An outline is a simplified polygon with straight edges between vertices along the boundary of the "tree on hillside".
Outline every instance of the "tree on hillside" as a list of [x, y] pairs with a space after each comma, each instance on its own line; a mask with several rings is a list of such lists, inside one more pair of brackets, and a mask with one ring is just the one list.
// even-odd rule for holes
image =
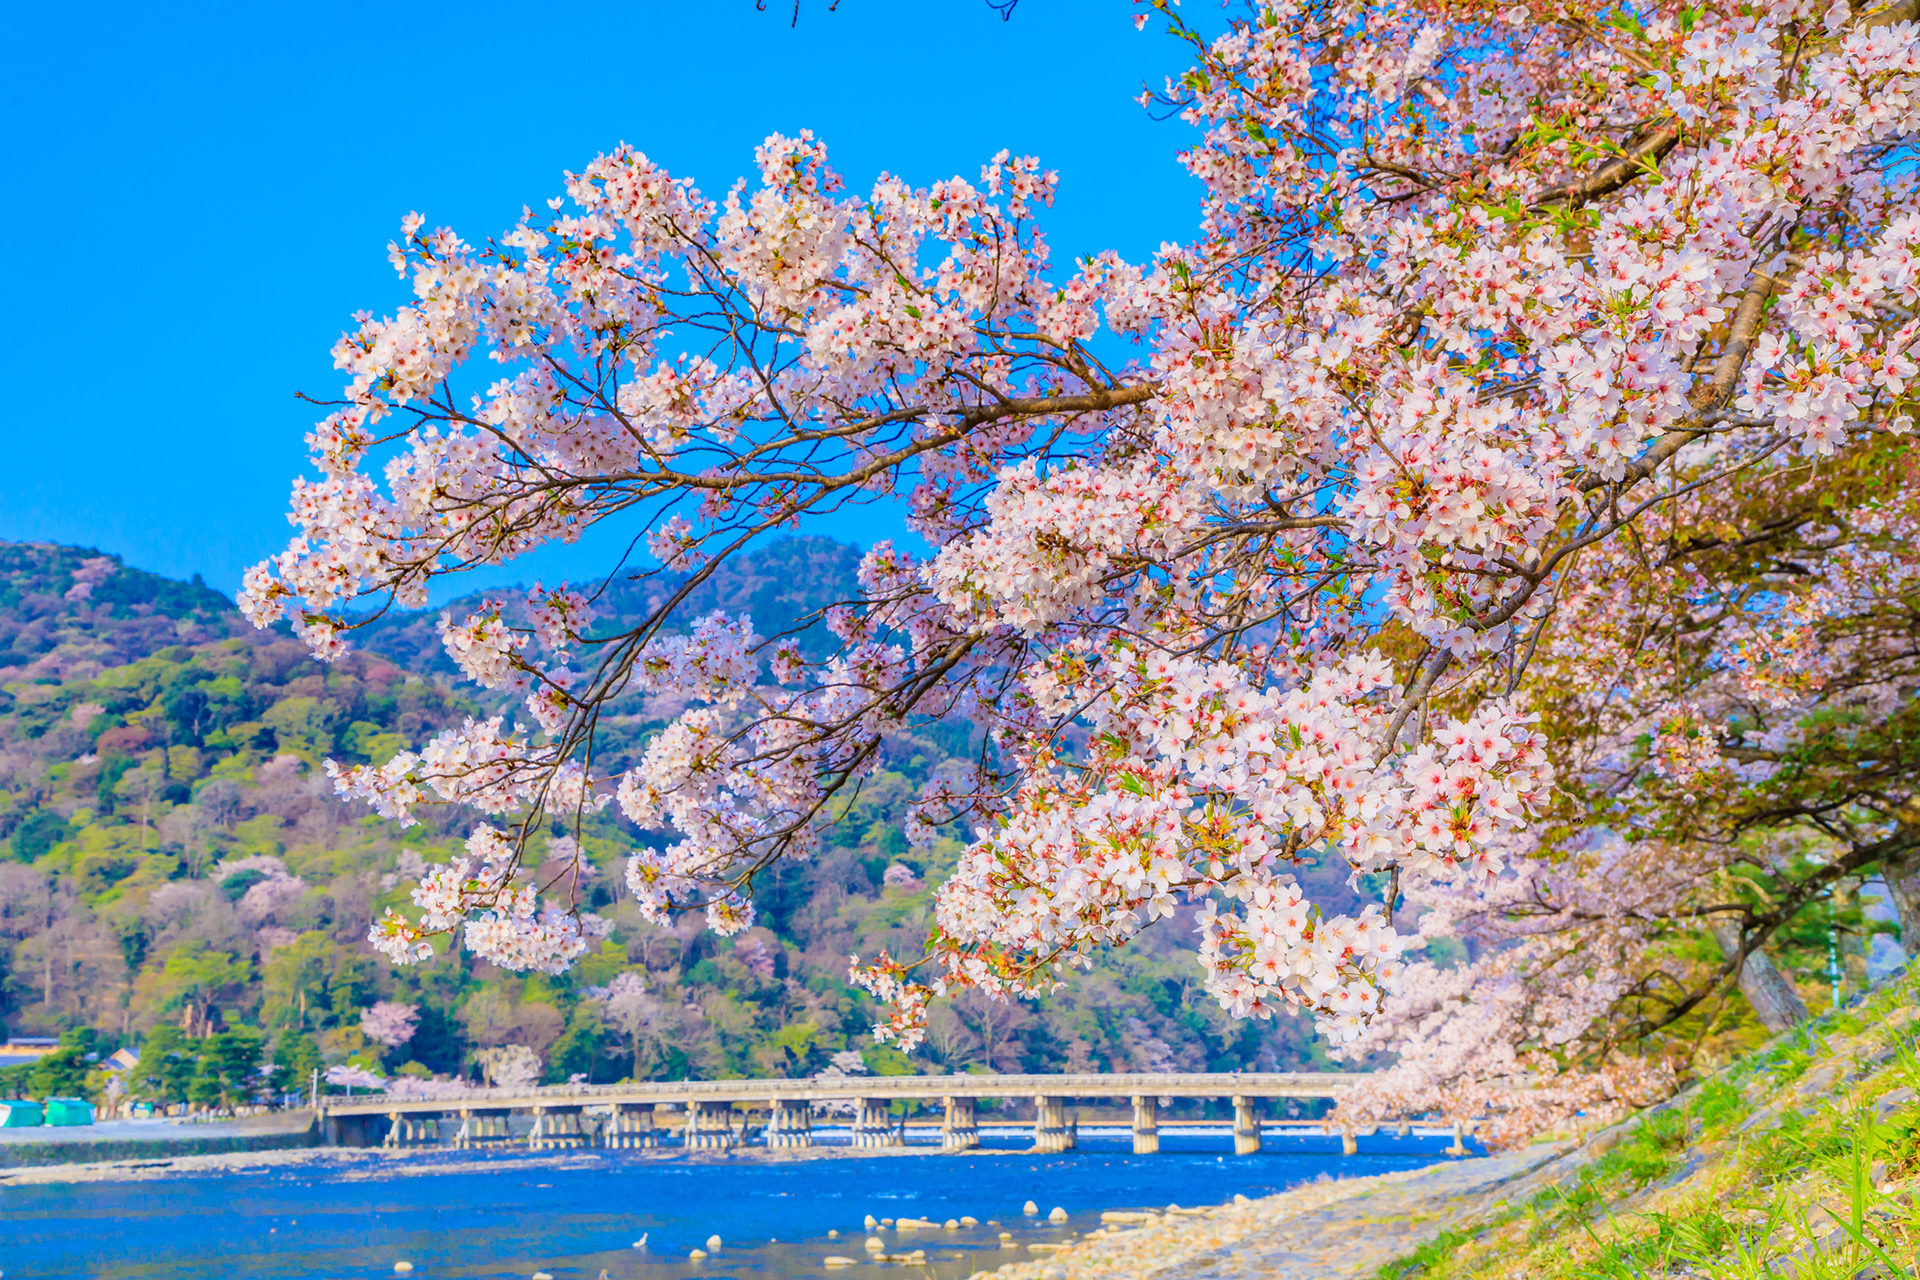
[[[402, 823], [437, 803], [476, 811], [464, 854], [423, 876], [412, 915], [387, 914], [371, 936], [396, 961], [423, 960], [444, 932], [503, 967], [559, 971], [592, 945], [576, 881], [534, 884], [521, 871], [541, 833], [609, 807], [663, 840], [635, 849], [626, 883], [652, 920], [698, 910], [723, 935], [752, 925], [755, 881], [817, 847], [893, 735], [929, 718], [970, 720], [978, 755], [929, 782], [905, 834], [917, 843], [958, 822], [974, 839], [942, 888], [927, 961], [877, 957], [864, 978], [912, 1036], [932, 993], [970, 985], [1015, 995], [1197, 899], [1206, 990], [1236, 1016], [1310, 1009], [1334, 1041], [1353, 1041], [1402, 985], [1402, 891], [1506, 894], [1538, 874], [1581, 874], [1553, 826], [1556, 786], [1591, 784], [1565, 744], [1646, 724], [1672, 779], [1745, 740], [1734, 720], [1672, 706], [1672, 681], [1614, 670], [1568, 723], [1540, 676], [1590, 639], [1609, 653], [1682, 632], [1710, 603], [1729, 620], [1707, 651], [1764, 655], [1806, 643], [1808, 623], [1761, 581], [1708, 603], [1716, 574], [1654, 549], [1704, 511], [1724, 549], [1784, 538], [1736, 495], [1795, 486], [1832, 518], [1819, 535], [1823, 556], [1907, 563], [1916, 543], [1893, 500], [1911, 448], [1920, 240], [1911, 140], [1920, 119], [1920, 32], [1910, 6], [1764, 5], [1333, 4], [1254, 4], [1209, 34], [1155, 4], [1189, 62], [1159, 100], [1194, 129], [1181, 160], [1205, 187], [1196, 233], [1141, 264], [1107, 253], [1056, 265], [1042, 223], [1057, 182], [1036, 160], [998, 155], [972, 180], [848, 190], [811, 134], [766, 140], [757, 183], [715, 201], [626, 146], [593, 159], [547, 207], [482, 245], [409, 215], [390, 255], [415, 299], [344, 336], [333, 352], [350, 381], [309, 438], [316, 475], [294, 488], [295, 541], [249, 574], [242, 605], [261, 626], [286, 618], [317, 656], [338, 660], [364, 610], [423, 604], [435, 583], [606, 524], [647, 538], [654, 561], [606, 566], [663, 588], [638, 625], [595, 629], [592, 583], [493, 599], [442, 623], [445, 650], [475, 682], [523, 698], [521, 716], [472, 721], [392, 760], [335, 771], [341, 788]], [[684, 605], [723, 566], [796, 523], [884, 499], [904, 500], [930, 558], [881, 543], [865, 555], [857, 595], [821, 613], [839, 648], [823, 657], [727, 608], [690, 618]], [[634, 768], [607, 771], [596, 754], [604, 708], [637, 689], [679, 701]], [[1299, 869], [1322, 859], [1374, 879], [1381, 902], [1338, 915], [1303, 897]], [[1604, 592], [1608, 572], [1630, 561], [1651, 566], [1643, 596]], [[1818, 710], [1796, 693], [1771, 714], [1789, 738]], [[1739, 785], [1765, 788], [1780, 766], [1760, 759]]]

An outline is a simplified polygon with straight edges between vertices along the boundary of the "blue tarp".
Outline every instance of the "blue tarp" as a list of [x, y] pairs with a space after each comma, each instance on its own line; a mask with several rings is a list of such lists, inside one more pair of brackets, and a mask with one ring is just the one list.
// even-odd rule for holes
[[0, 1127], [13, 1128], [38, 1126], [44, 1123], [43, 1109], [39, 1103], [25, 1100], [0, 1100]]
[[45, 1123], [54, 1126], [84, 1126], [95, 1123], [91, 1103], [79, 1098], [49, 1098], [45, 1104]]

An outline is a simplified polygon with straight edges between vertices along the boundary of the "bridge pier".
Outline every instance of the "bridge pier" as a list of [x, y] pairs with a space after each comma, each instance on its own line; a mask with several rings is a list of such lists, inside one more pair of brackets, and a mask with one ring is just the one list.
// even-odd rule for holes
[[1154, 1154], [1160, 1151], [1160, 1141], [1157, 1128], [1157, 1113], [1158, 1097], [1151, 1095], [1136, 1095], [1132, 1097], [1133, 1114], [1132, 1137], [1134, 1154]]
[[970, 1150], [980, 1145], [976, 1111], [976, 1100], [969, 1096], [948, 1096], [943, 1098], [942, 1149], [948, 1151]]
[[616, 1104], [600, 1134], [601, 1145], [614, 1149], [649, 1149], [659, 1146], [659, 1133], [655, 1126], [653, 1103], [622, 1103]]
[[1066, 1101], [1063, 1097], [1048, 1095], [1035, 1095], [1036, 1115], [1032, 1150], [1041, 1153], [1057, 1153], [1075, 1149], [1077, 1145], [1077, 1124], [1070, 1122], [1067, 1114]]
[[439, 1145], [439, 1117], [414, 1115], [397, 1111], [388, 1112], [389, 1127], [381, 1145], [392, 1148], [400, 1148]]
[[462, 1108], [459, 1112], [461, 1123], [454, 1137], [453, 1144], [456, 1148], [465, 1149], [502, 1146], [511, 1142], [510, 1111], [503, 1109]]
[[885, 1147], [901, 1145], [901, 1139], [890, 1114], [890, 1101], [885, 1098], [859, 1098], [856, 1103], [856, 1112], [852, 1130], [852, 1145], [856, 1147]]
[[1261, 1120], [1258, 1111], [1258, 1099], [1246, 1096], [1233, 1096], [1232, 1101], [1234, 1112], [1234, 1150], [1237, 1155], [1257, 1154], [1262, 1148]]
[[534, 1124], [528, 1136], [529, 1150], [576, 1148], [588, 1145], [587, 1138], [582, 1129], [582, 1109], [578, 1106], [551, 1106], [537, 1105], [532, 1108]]
[[1341, 1125], [1341, 1134], [1342, 1154], [1349, 1156], [1357, 1154], [1357, 1144], [1356, 1135], [1352, 1127], [1348, 1125]]
[[813, 1143], [811, 1128], [811, 1107], [809, 1102], [775, 1098], [770, 1104], [769, 1119], [765, 1132], [766, 1145], [771, 1148], [790, 1148], [811, 1147]]
[[687, 1149], [730, 1150], [738, 1144], [738, 1135], [734, 1127], [734, 1114], [732, 1102], [698, 1101], [689, 1106], [683, 1142]]
[[1453, 1121], [1453, 1139], [1451, 1144], [1444, 1153], [1453, 1157], [1463, 1157], [1470, 1154], [1465, 1145], [1465, 1138], [1471, 1136], [1472, 1130], [1475, 1126], [1468, 1125], [1457, 1119]]

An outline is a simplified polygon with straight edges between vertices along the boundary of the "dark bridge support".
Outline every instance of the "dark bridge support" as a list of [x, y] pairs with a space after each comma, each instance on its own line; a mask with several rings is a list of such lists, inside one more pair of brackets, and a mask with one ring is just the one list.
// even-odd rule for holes
[[365, 1114], [327, 1114], [320, 1127], [323, 1145], [349, 1147], [367, 1147], [378, 1145], [383, 1137], [388, 1120], [386, 1116]]

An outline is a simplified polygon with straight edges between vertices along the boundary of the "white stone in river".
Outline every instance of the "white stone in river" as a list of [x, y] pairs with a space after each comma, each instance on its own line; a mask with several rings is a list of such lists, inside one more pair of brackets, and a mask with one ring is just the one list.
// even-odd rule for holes
[[695, 1261], [703, 1260], [708, 1256], [707, 1252], [698, 1248], [689, 1251], [689, 1259]]
[[840, 1235], [839, 1231], [836, 1229], [830, 1229], [828, 1235], [830, 1239], [838, 1239]]
[[971, 1227], [979, 1225], [978, 1220], [970, 1216], [963, 1215], [959, 1220], [959, 1225], [967, 1227]]
[[829, 1268], [851, 1266], [856, 1265], [854, 1258], [838, 1255], [830, 1255], [823, 1258], [822, 1265]]
[[1048, 1216], [1049, 1221], [1058, 1223], [1066, 1221], [1068, 1217], [1067, 1213], [1062, 1207], [1056, 1206], [1050, 1212]]
[[718, 1252], [722, 1246], [722, 1239], [716, 1234], [710, 1236], [706, 1242], [706, 1247], [709, 1252]]
[[956, 1219], [947, 1219], [944, 1224], [944, 1229], [950, 1231], [959, 1229], [961, 1223]]
[[883, 1240], [877, 1237], [869, 1237], [864, 1241], [864, 1246], [869, 1252], [878, 1253], [884, 1252], [886, 1246]]
[[873, 1215], [869, 1214], [865, 1217], [864, 1223], [865, 1229], [870, 1232], [876, 1229], [879, 1225], [878, 1221]]
[[531, 1280], [553, 1280], [552, 1274], [544, 1271], [537, 1271], [532, 1275]]
[[414, 1269], [414, 1264], [408, 1261], [403, 1260], [395, 1263], [393, 1269], [395, 1273], [400, 1274], [411, 1273]]
[[1037, 1204], [1034, 1201], [1030, 1200], [1024, 1203], [1022, 1212], [1027, 1216], [1037, 1216], [1039, 1212]]

